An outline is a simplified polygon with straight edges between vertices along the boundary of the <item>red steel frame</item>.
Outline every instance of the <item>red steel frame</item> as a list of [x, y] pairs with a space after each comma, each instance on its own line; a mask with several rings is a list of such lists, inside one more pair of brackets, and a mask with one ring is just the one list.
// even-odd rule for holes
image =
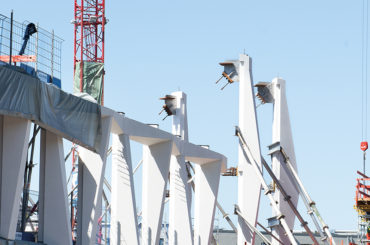
[[[355, 197], [356, 204], [356, 208], [368, 213], [370, 209], [370, 186], [365, 183], [369, 183], [370, 179], [369, 177], [362, 173], [358, 171], [356, 172], [363, 178], [357, 178], [356, 193], [356, 199]], [[370, 233], [368, 232], [367, 231], [366, 238], [368, 240], [370, 240]], [[370, 245], [370, 243], [366, 241], [366, 245]], [[369, 229], [369, 227], [366, 228]]]
[[[75, 72], [77, 62], [80, 62], [81, 67], [80, 72], [80, 93], [83, 89], [83, 61], [104, 63], [104, 40], [106, 19], [105, 16], [105, 0], [75, 0], [74, 15], [75, 15], [74, 24], [74, 70]], [[104, 100], [104, 78], [103, 76], [102, 93], [102, 105]]]

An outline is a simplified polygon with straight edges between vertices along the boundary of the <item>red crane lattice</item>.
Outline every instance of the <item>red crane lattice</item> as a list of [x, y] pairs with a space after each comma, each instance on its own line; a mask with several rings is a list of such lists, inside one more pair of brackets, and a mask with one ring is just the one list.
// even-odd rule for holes
[[[74, 26], [74, 72], [76, 69], [76, 65], [79, 61], [82, 68], [84, 61], [104, 63], [104, 39], [106, 19], [105, 14], [105, 0], [75, 0], [74, 15], [75, 18], [73, 22]], [[81, 69], [80, 75], [80, 90], [82, 93], [83, 69]]]

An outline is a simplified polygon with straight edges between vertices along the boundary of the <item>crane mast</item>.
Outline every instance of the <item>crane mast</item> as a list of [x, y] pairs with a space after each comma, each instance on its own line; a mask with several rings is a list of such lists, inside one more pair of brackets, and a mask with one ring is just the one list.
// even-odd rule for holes
[[[105, 25], [107, 22], [105, 15], [105, 0], [75, 0], [74, 9], [74, 18], [73, 22], [74, 26], [74, 70], [75, 92], [79, 87], [79, 92], [86, 92], [94, 97], [99, 104], [104, 104], [103, 94], [104, 80], [104, 47]], [[91, 92], [92, 89], [88, 87], [86, 82], [90, 76], [90, 70], [93, 70], [92, 73], [98, 73], [99, 78], [95, 85], [98, 86], [98, 91]], [[94, 64], [96, 68], [91, 68]]]

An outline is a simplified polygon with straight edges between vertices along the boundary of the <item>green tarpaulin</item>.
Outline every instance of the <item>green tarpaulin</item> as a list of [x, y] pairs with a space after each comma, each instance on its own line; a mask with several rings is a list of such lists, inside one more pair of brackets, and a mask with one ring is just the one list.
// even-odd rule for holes
[[[92, 62], [88, 62], [84, 61], [83, 64], [83, 87], [82, 92], [85, 92], [90, 95], [100, 104], [101, 104], [102, 94], [102, 84], [103, 80], [104, 64], [102, 63]], [[80, 89], [80, 78], [81, 62], [77, 62], [76, 65], [74, 81], [74, 92], [81, 92]]]

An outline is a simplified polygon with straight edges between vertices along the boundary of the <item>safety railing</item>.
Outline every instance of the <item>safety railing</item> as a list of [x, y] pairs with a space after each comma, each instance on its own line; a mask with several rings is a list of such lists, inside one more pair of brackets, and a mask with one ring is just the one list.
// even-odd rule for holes
[[61, 71], [61, 49], [63, 40], [52, 32], [50, 32], [40, 27], [36, 23], [35, 25], [37, 32], [34, 32], [27, 37], [27, 42], [23, 54], [21, 54], [22, 46], [24, 46], [27, 26], [31, 23], [27, 21], [19, 22], [1, 14], [0, 15], [0, 64], [10, 63], [10, 55], [12, 59], [11, 63], [21, 67], [29, 73], [38, 76], [42, 81], [53, 83], [60, 87]]

